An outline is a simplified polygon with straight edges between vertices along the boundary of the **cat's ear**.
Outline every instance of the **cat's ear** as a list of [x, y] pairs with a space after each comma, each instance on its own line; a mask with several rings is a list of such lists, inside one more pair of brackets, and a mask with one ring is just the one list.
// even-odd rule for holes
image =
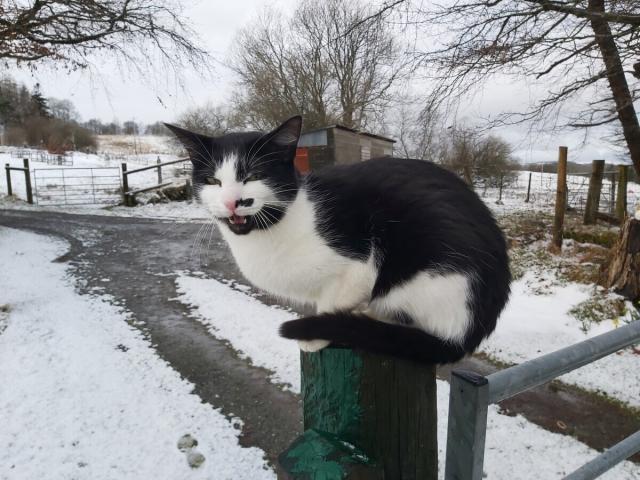
[[192, 161], [206, 156], [211, 152], [208, 152], [209, 146], [211, 142], [211, 138], [207, 136], [193, 132], [171, 124], [165, 123], [164, 124], [176, 137], [183, 145], [187, 151]]
[[266, 135], [268, 142], [279, 147], [296, 147], [300, 136], [302, 123], [302, 118], [300, 115], [296, 115], [283, 122], [281, 125], [271, 132]]

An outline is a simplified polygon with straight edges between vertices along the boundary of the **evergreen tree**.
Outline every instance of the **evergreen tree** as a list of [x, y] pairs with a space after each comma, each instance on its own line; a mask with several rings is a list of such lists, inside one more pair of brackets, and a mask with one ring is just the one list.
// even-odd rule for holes
[[47, 100], [40, 91], [40, 84], [36, 83], [33, 93], [31, 95], [31, 101], [33, 105], [34, 114], [40, 117], [47, 118], [51, 116]]

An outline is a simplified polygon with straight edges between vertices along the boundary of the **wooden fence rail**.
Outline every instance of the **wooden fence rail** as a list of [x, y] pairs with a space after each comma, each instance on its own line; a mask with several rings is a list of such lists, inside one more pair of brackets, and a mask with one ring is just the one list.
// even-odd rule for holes
[[[122, 179], [123, 202], [127, 206], [135, 206], [135, 196], [139, 193], [155, 190], [169, 185], [173, 182], [163, 182], [162, 169], [164, 167], [175, 164], [189, 162], [189, 158], [182, 158], [175, 160], [164, 162], [162, 162], [158, 156], [156, 165], [151, 165], [130, 170], [127, 169], [127, 163], [121, 163]], [[157, 169], [157, 184], [150, 186], [133, 190], [129, 188], [129, 176], [146, 170]]]

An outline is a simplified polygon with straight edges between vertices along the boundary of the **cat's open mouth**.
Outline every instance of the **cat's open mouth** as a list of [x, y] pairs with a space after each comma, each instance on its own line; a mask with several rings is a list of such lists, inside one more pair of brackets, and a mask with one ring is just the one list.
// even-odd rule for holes
[[247, 216], [232, 215], [227, 219], [230, 224], [234, 224], [239, 225], [248, 223], [247, 222]]
[[235, 215], [230, 216], [223, 219], [233, 233], [240, 234], [247, 234], [255, 227], [253, 215], [242, 216], [233, 214]]

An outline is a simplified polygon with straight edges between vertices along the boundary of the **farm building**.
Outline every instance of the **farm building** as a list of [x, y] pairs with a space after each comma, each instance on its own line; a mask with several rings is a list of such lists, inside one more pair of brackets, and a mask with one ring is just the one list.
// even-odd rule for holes
[[379, 135], [363, 132], [340, 125], [333, 125], [305, 132], [300, 137], [296, 159], [296, 165], [299, 171], [304, 172], [322, 167], [327, 165], [353, 163], [371, 158], [392, 154], [395, 140]]

